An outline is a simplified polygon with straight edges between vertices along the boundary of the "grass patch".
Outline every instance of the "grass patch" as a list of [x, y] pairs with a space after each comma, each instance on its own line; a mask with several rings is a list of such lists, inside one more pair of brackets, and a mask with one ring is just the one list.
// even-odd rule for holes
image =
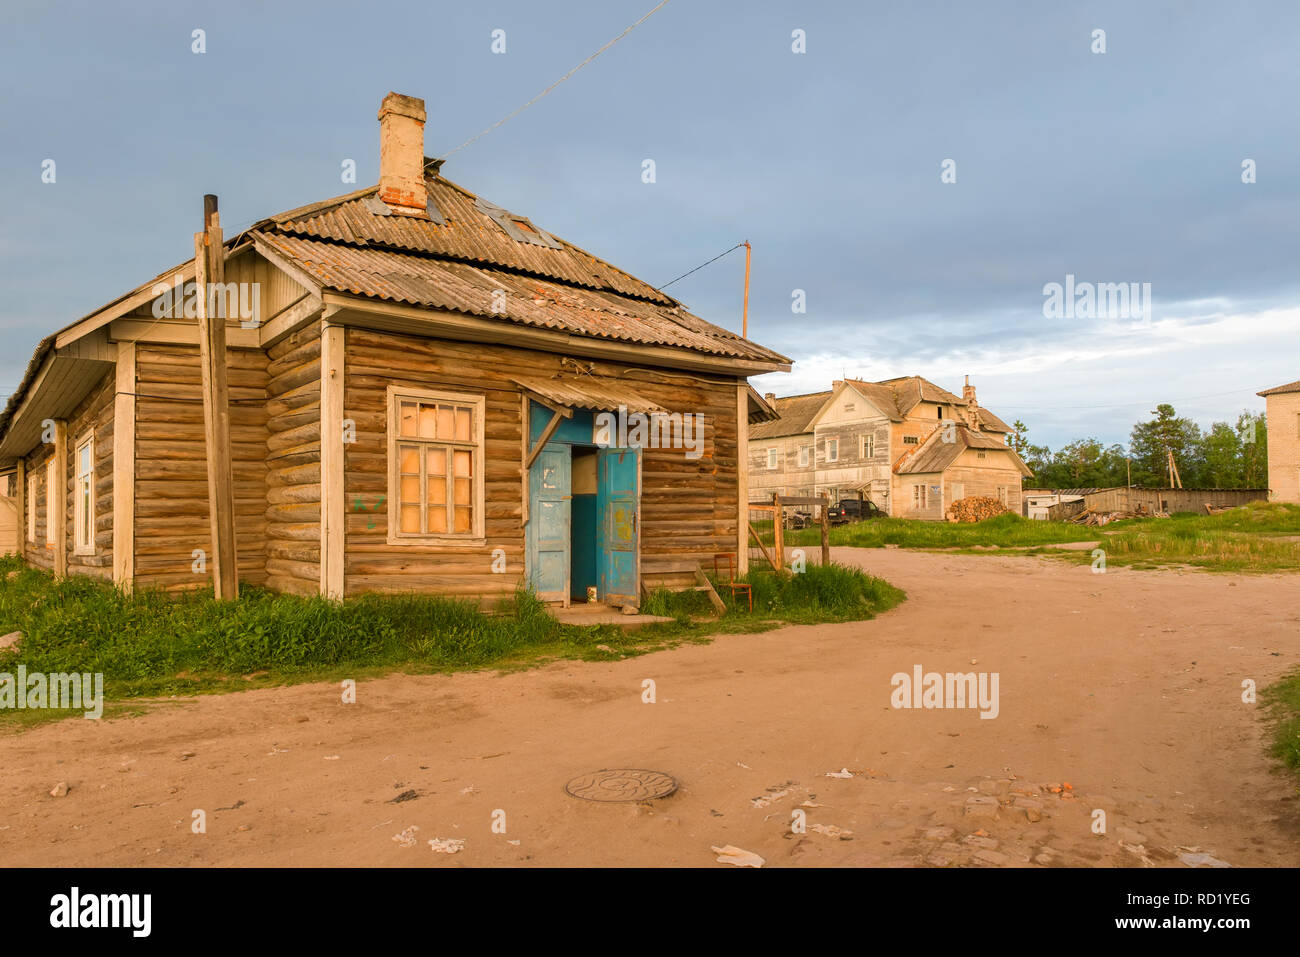
[[[1256, 502], [1216, 515], [1180, 513], [1165, 519], [1141, 519], [1105, 526], [1101, 531], [1116, 529], [1115, 535], [1100, 535], [1107, 563], [1135, 567], [1156, 567], [1164, 565], [1186, 565], [1211, 571], [1256, 573], [1300, 570], [1300, 506], [1281, 503]], [[1091, 560], [1086, 553], [1068, 556], [1077, 561]]]
[[[830, 530], [830, 545], [875, 548], [893, 545], [908, 548], [934, 549], [997, 545], [1003, 549], [1085, 540], [1094, 536], [1096, 531], [1062, 522], [1032, 520], [1010, 513], [975, 523], [955, 523], [893, 518], [882, 518], [836, 526]], [[820, 545], [820, 528], [811, 528], [785, 532], [785, 544], [805, 547]], [[770, 535], [763, 540], [770, 542]]]
[[1274, 725], [1273, 743], [1270, 748], [1271, 755], [1292, 771], [1300, 773], [1300, 672], [1282, 679], [1261, 692], [1261, 701]]
[[[1300, 569], [1300, 506], [1282, 503], [1256, 502], [1215, 515], [1181, 512], [1167, 518], [1141, 518], [1118, 520], [1097, 528], [1063, 522], [1031, 520], [1011, 513], [971, 524], [885, 518], [838, 526], [830, 531], [832, 546], [983, 550], [995, 545], [998, 550], [1019, 550], [1085, 563], [1092, 562], [1090, 552], [1060, 552], [1045, 546], [1098, 539], [1109, 563], [1140, 568], [1183, 565], [1228, 572], [1265, 572]], [[786, 546], [810, 547], [821, 544], [818, 528], [785, 532]]]
[[[502, 601], [493, 615], [482, 612], [476, 602], [424, 595], [362, 596], [342, 602], [277, 594], [245, 586], [236, 602], [217, 602], [209, 595], [141, 590], [130, 596], [105, 583], [75, 576], [59, 581], [11, 556], [0, 558], [0, 634], [22, 631], [20, 649], [0, 653], [0, 672], [13, 674], [21, 663], [29, 673], [103, 673], [105, 697], [113, 708], [131, 699], [240, 690], [267, 685], [372, 677], [395, 671], [422, 673], [495, 667], [512, 669], [561, 658], [608, 660], [647, 653], [685, 641], [705, 641], [712, 634], [763, 631], [782, 622], [863, 620], [902, 601], [903, 592], [854, 568], [810, 566], [804, 575], [778, 578], [770, 573], [751, 572], [756, 607], [738, 606], [723, 587], [727, 613], [712, 621], [696, 621], [695, 616], [715, 614], [703, 593], [659, 593], [648, 597], [643, 610], [675, 619], [633, 631], [614, 625], [561, 625], [531, 593], [522, 591]], [[0, 726], [21, 727], [81, 711], [0, 709]]]

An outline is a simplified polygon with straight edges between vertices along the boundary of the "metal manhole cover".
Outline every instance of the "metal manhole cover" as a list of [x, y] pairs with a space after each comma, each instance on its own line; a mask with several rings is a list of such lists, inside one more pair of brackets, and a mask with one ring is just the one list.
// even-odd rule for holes
[[677, 788], [677, 782], [670, 776], [662, 772], [640, 769], [604, 769], [578, 776], [566, 784], [565, 789], [569, 795], [580, 799], [601, 802], [631, 802], [646, 801], [671, 795]]

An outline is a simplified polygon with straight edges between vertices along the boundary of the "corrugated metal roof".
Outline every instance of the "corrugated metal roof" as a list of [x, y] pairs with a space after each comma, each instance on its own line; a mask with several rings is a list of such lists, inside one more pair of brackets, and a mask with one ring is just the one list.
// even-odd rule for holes
[[715, 326], [677, 307], [668, 307], [607, 291], [576, 287], [496, 269], [384, 249], [363, 248], [261, 231], [253, 234], [254, 240], [289, 258], [327, 288], [360, 296], [459, 312], [501, 321], [602, 339], [683, 348], [730, 358], [786, 363], [785, 357]]
[[302, 267], [325, 287], [355, 295], [460, 312], [490, 319], [604, 339], [686, 349], [734, 359], [789, 365], [790, 359], [688, 313], [675, 299], [556, 237], [554, 247], [515, 239], [483, 209], [495, 208], [439, 176], [427, 181], [430, 199], [444, 220], [443, 224], [397, 215], [376, 215], [373, 188], [267, 219], [250, 228], [251, 236]]
[[[959, 424], [952, 431], [938, 426], [915, 452], [895, 466], [894, 472], [900, 474], [934, 473], [944, 471], [968, 448], [997, 450], [1006, 453], [1024, 476], [1033, 474], [1013, 449], [1002, 441]], [[953, 441], [944, 441], [944, 434], [952, 435]]]
[[645, 414], [664, 413], [668, 410], [641, 396], [618, 380], [589, 375], [567, 379], [522, 377], [511, 379], [514, 383], [557, 405], [571, 408], [598, 411], [618, 411], [622, 406], [629, 412], [637, 412]]
[[810, 423], [833, 393], [828, 391], [819, 393], [775, 399], [772, 403], [781, 418], [750, 426], [750, 440], [773, 438], [801, 434], [808, 431]]
[[1262, 391], [1256, 394], [1263, 397], [1278, 394], [1282, 394], [1300, 392], [1300, 381], [1296, 381], [1288, 384], [1282, 385]]

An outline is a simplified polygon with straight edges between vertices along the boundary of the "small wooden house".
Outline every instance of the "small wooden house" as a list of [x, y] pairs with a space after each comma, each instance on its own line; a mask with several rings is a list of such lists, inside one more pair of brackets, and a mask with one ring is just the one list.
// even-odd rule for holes
[[[12, 472], [24, 558], [59, 575], [82, 574], [133, 585], [184, 588], [212, 582], [214, 561], [237, 567], [238, 579], [285, 592], [341, 597], [367, 592], [416, 592], [487, 597], [527, 585], [548, 600], [566, 603], [592, 586], [610, 604], [637, 605], [643, 579], [656, 565], [732, 552], [745, 564], [747, 425], [772, 413], [746, 382], [749, 375], [790, 368], [789, 359], [692, 315], [670, 296], [445, 179], [423, 152], [424, 102], [390, 93], [381, 107], [380, 185], [266, 219], [215, 245], [216, 284], [202, 253], [43, 340], [0, 419], [0, 472]], [[199, 316], [224, 318], [224, 364], [206, 365]], [[219, 541], [214, 514], [230, 509], [234, 548]], [[230, 479], [224, 498], [208, 476], [225, 467]]]

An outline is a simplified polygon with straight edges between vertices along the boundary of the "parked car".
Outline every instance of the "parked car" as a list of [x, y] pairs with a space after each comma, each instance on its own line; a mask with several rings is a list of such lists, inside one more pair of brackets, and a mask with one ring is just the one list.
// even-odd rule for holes
[[835, 525], [875, 518], [883, 517], [883, 512], [870, 500], [845, 499], [828, 508], [828, 517], [830, 524]]
[[787, 515], [786, 520], [786, 528], [794, 530], [807, 528], [812, 524], [813, 518], [812, 513], [807, 511], [796, 511]]

